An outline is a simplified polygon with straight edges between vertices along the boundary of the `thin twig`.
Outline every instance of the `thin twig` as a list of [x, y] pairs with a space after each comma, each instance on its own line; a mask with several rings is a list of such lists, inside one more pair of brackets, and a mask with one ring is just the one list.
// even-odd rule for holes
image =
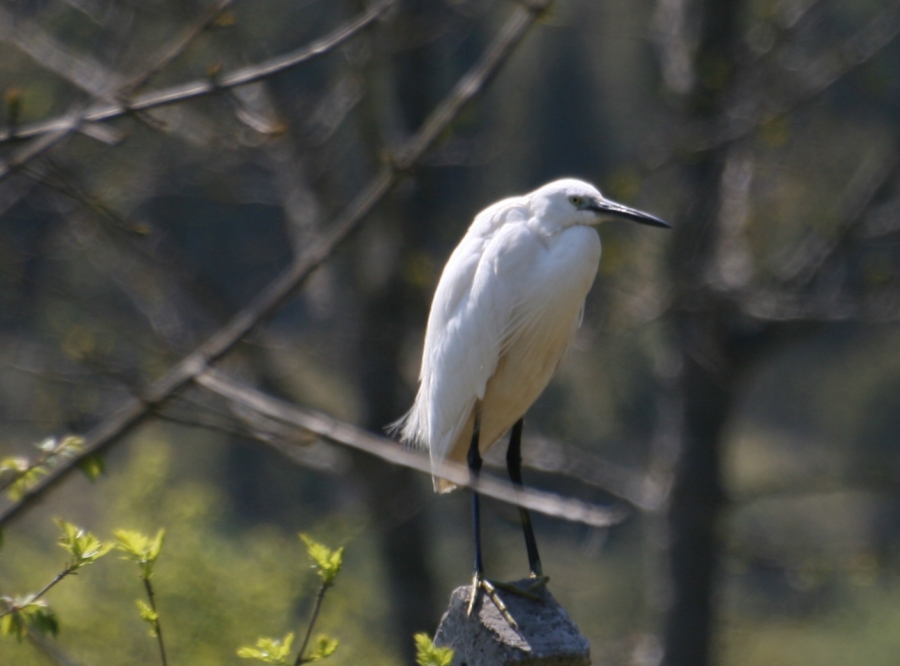
[[10, 158], [4, 161], [0, 161], [0, 182], [21, 167], [40, 156], [63, 140], [78, 128], [83, 121], [83, 113], [76, 112], [57, 124], [56, 128], [51, 132], [45, 133], [23, 147]]
[[181, 35], [170, 43], [157, 57], [152, 64], [120, 87], [115, 97], [138, 120], [154, 129], [160, 130], [164, 125], [145, 111], [140, 111], [132, 109], [129, 98], [133, 93], [143, 86], [154, 76], [161, 71], [185, 51], [202, 33], [208, 29], [227, 7], [231, 4], [233, 0], [218, 0], [215, 6], [210, 9], [205, 16], [183, 31]]
[[97, 99], [104, 99], [110, 92], [124, 83], [124, 77], [92, 58], [67, 47], [52, 34], [44, 30], [36, 23], [0, 7], [0, 39], [14, 46], [27, 55], [41, 67], [57, 75]]
[[[272, 421], [264, 427], [260, 426], [235, 429], [225, 427], [202, 420], [177, 417], [164, 412], [155, 414], [161, 420], [185, 427], [201, 429], [254, 440], [264, 445], [298, 465], [320, 472], [332, 475], [345, 474], [351, 464], [341, 449], [310, 435], [304, 431], [299, 431], [294, 427]], [[239, 420], [242, 415], [235, 415]]]
[[440, 134], [449, 126], [463, 106], [483, 90], [484, 86], [499, 70], [551, 0], [546, 0], [537, 7], [517, 7], [492, 44], [466, 75], [462, 78], [416, 134], [407, 141], [398, 153], [399, 157], [394, 166], [387, 165], [335, 220], [328, 234], [305, 250], [245, 308], [236, 314], [227, 324], [150, 386], [141, 399], [131, 399], [86, 434], [83, 453], [58, 467], [23, 495], [20, 501], [5, 508], [0, 514], [0, 525], [5, 525], [50, 488], [56, 485], [84, 459], [101, 453], [137, 425], [158, 406], [204, 371], [208, 365], [226, 353], [265, 318], [275, 312], [310, 274], [323, 263], [350, 234], [359, 227], [365, 217], [388, 192], [402, 173], [413, 167]]
[[[145, 81], [184, 50], [225, 7], [220, 5], [196, 26], [174, 42], [150, 68], [148, 76], [141, 75], [120, 91], [118, 100], [71, 112], [62, 118], [22, 128], [8, 129], [0, 133], [0, 144], [11, 139], [19, 140], [37, 137], [7, 161], [0, 160], [0, 181], [44, 153], [74, 132], [97, 121], [132, 114], [141, 119], [142, 113], [158, 107], [211, 94], [223, 88], [230, 88], [259, 80], [327, 53], [374, 21], [395, 0], [385, 0], [329, 35], [298, 51], [270, 60], [256, 67], [245, 67], [214, 81], [205, 81], [169, 88], [164, 91], [142, 95], [131, 101], [126, 101], [122, 98]], [[87, 135], [94, 136], [98, 133], [85, 131]]]
[[648, 170], [657, 171], [680, 159], [685, 151], [696, 154], [714, 150], [741, 141], [774, 120], [788, 115], [813, 102], [852, 72], [864, 66], [896, 40], [900, 35], [900, 3], [896, 2], [832, 51], [841, 55], [837, 65], [827, 68], [825, 58], [805, 70], [809, 72], [819, 67], [830, 70], [824, 75], [813, 77], [813, 85], [794, 86], [795, 97], [773, 101], [749, 119], [740, 113], [722, 115], [723, 119], [733, 115], [740, 119], [729, 123], [718, 131], [707, 127], [702, 133], [702, 137], [696, 136], [684, 141], [674, 150], [653, 160]]
[[141, 87], [155, 75], [167, 66], [187, 49], [200, 34], [210, 27], [226, 8], [232, 4], [233, 0], [219, 0], [200, 21], [189, 27], [160, 54], [152, 65], [145, 69], [138, 75], [124, 84], [119, 95], [127, 95]]
[[839, 209], [842, 213], [836, 228], [815, 252], [805, 251], [806, 263], [796, 261], [797, 267], [781, 281], [799, 288], [808, 286], [821, 274], [828, 261], [832, 259], [843, 249], [847, 249], [854, 237], [859, 235], [861, 223], [872, 208], [878, 195], [886, 189], [900, 174], [900, 142], [890, 156], [871, 173], [862, 179], [851, 178], [848, 188], [839, 205]]
[[[39, 133], [35, 139], [24, 147], [11, 158], [0, 162], [0, 181], [50, 149], [79, 129], [88, 121], [91, 110], [97, 107], [93, 106], [81, 109], [73, 110], [46, 132]], [[119, 101], [109, 103], [122, 109], [123, 113], [136, 113], [144, 109], [135, 109], [132, 104], [125, 101], [120, 97], [128, 94], [167, 64], [179, 54], [215, 19], [230, 0], [222, 0], [214, 10], [205, 16], [194, 28], [189, 30], [166, 48], [150, 67], [147, 73], [142, 74], [119, 90], [118, 95]], [[17, 128], [12, 128], [0, 134], [0, 141], [11, 138], [21, 139], [28, 137]], [[98, 133], [87, 133], [92, 136]]]
[[162, 632], [155, 601], [155, 596], [149, 577], [142, 577], [145, 589], [149, 600], [150, 606], [155, 615], [153, 625], [154, 631], [157, 641], [159, 647], [162, 666], [167, 666], [167, 661]]
[[[37, 593], [29, 596], [29, 603], [36, 601], [46, 594], [46, 593], [77, 568], [77, 566], [71, 564], [68, 565]], [[19, 611], [21, 609], [16, 605], [7, 603], [8, 609], [0, 614], [0, 619], [6, 616]]]
[[[287, 54], [270, 59], [259, 64], [240, 68], [228, 73], [218, 75], [214, 80], [202, 79], [139, 95], [127, 103], [113, 102], [88, 107], [83, 116], [84, 122], [106, 121], [131, 113], [145, 111], [210, 95], [222, 90], [244, 85], [265, 79], [326, 54], [358, 33], [377, 19], [393, 4], [395, 0], [382, 0], [371, 8], [324, 37], [304, 47]], [[67, 117], [49, 120], [18, 128], [13, 135], [8, 130], [0, 131], [0, 144], [13, 139], [19, 140], [42, 135], [66, 128]]]
[[302, 658], [305, 652], [309, 642], [315, 622], [316, 622], [326, 592], [330, 585], [323, 581], [320, 586], [316, 596], [314, 607], [312, 613], [303, 641], [293, 666], [299, 666], [307, 661]]

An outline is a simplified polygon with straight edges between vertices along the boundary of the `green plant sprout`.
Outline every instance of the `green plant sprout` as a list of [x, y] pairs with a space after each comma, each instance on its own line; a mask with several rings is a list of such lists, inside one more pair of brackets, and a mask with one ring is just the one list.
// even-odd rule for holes
[[306, 546], [308, 555], [313, 563], [313, 567], [322, 580], [324, 586], [328, 587], [332, 585], [342, 566], [343, 547], [333, 551], [304, 534], [299, 535]]
[[[11, 500], [18, 501], [36, 484], [40, 477], [49, 473], [58, 463], [74, 457], [83, 450], [84, 438], [76, 436], [68, 436], [58, 440], [54, 438], [47, 438], [36, 445], [40, 453], [34, 461], [22, 456], [12, 456], [0, 459], [0, 492], [6, 491]], [[84, 464], [80, 466], [92, 481], [103, 471], [102, 460], [96, 457], [90, 457], [90, 464]]]
[[105, 555], [114, 547], [113, 543], [103, 542], [92, 534], [64, 520], [55, 520], [62, 530], [62, 535], [58, 542], [71, 556], [62, 571], [38, 592], [16, 597], [0, 596], [7, 609], [0, 614], [0, 634], [14, 636], [20, 641], [31, 630], [41, 633], [56, 635], [60, 628], [54, 611], [40, 598], [67, 576], [96, 561]]
[[275, 664], [281, 666], [287, 666], [289, 656], [291, 652], [294, 639], [294, 633], [290, 632], [282, 639], [276, 639], [263, 637], [258, 639], [255, 647], [244, 646], [238, 649], [237, 653], [241, 658], [255, 659], [270, 664]]
[[58, 618], [53, 610], [49, 607], [45, 601], [36, 599], [34, 594], [17, 597], [0, 597], [7, 606], [8, 610], [3, 613], [0, 622], [0, 634], [7, 636], [13, 636], [20, 642], [30, 631], [57, 636], [59, 629]]
[[431, 639], [425, 632], [414, 635], [414, 639], [416, 647], [416, 663], [420, 666], [450, 666], [453, 660], [454, 654], [454, 649], [447, 647], [436, 647]]
[[139, 565], [141, 578], [150, 604], [138, 599], [137, 605], [141, 619], [148, 623], [150, 627], [150, 635], [156, 638], [159, 647], [162, 666], [167, 666], [167, 660], [162, 631], [155, 602], [155, 593], [151, 582], [156, 562], [161, 552], [165, 533], [163, 528], [152, 538], [136, 531], [126, 530], [118, 530], [114, 533], [118, 541], [117, 548], [125, 553], [124, 559], [134, 561]]
[[[342, 567], [343, 547], [333, 550], [303, 534], [299, 535], [306, 547], [307, 553], [321, 581], [316, 597], [313, 609], [302, 644], [293, 662], [294, 666], [321, 660], [331, 656], [338, 648], [338, 641], [324, 634], [319, 634], [313, 643], [310, 653], [305, 654], [326, 592], [333, 584]], [[294, 632], [289, 632], [283, 639], [259, 638], [255, 647], [245, 646], [238, 649], [238, 656], [281, 666], [290, 666], [289, 658], [294, 639]]]

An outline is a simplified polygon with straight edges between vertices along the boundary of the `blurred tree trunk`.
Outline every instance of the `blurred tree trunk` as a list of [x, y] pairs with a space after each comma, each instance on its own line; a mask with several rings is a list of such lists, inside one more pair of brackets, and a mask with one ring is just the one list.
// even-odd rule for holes
[[[710, 647], [714, 624], [714, 586], [717, 570], [716, 524], [725, 502], [721, 484], [721, 441], [735, 390], [737, 367], [734, 321], [726, 300], [715, 293], [710, 278], [714, 265], [722, 182], [727, 146], [700, 154], [692, 174], [694, 202], [685, 218], [674, 226], [670, 261], [674, 298], [669, 322], [680, 360], [680, 370], [674, 389], [679, 392], [681, 409], [679, 451], [668, 510], [670, 602], [664, 630], [666, 666], [704, 666], [710, 662]], [[741, 0], [703, 0], [702, 26], [694, 62], [695, 85], [687, 103], [688, 121], [708, 125], [724, 113], [736, 68], [735, 45], [738, 37], [737, 18]]]
[[[356, 276], [361, 294], [359, 363], [361, 387], [367, 408], [365, 427], [378, 433], [408, 410], [413, 396], [398, 372], [406, 332], [421, 327], [427, 307], [421, 290], [411, 284], [398, 257], [410, 255], [404, 248], [421, 247], [428, 225], [422, 224], [437, 200], [428, 189], [433, 177], [425, 170], [418, 173], [410, 191], [401, 188], [383, 207], [381, 219], [364, 235]], [[428, 539], [421, 480], [415, 472], [360, 455], [356, 459], [371, 513], [381, 531], [381, 544], [389, 592], [395, 643], [405, 663], [415, 664], [414, 632], [434, 632], [439, 616], [434, 580], [426, 564], [434, 559], [428, 551]], [[396, 63], [369, 61], [362, 71], [368, 91], [364, 101], [362, 137], [370, 142], [371, 170], [378, 169], [378, 146], [390, 145], [398, 123], [407, 134], [421, 125], [435, 103], [430, 84], [434, 79], [437, 66], [433, 46], [426, 32], [439, 9], [417, 0], [406, 0], [391, 27], [391, 42], [400, 48]], [[408, 42], [417, 44], [412, 48], [402, 48]]]
[[704, 341], [697, 338], [711, 334], [717, 325], [715, 314], [706, 321], [696, 321], [704, 315], [686, 315], [676, 322], [676, 340], [682, 351], [682, 368], [675, 387], [681, 394], [681, 428], [678, 459], [668, 512], [669, 556], [671, 600], [665, 631], [665, 663], [672, 666], [700, 666], [709, 663], [709, 649], [714, 623], [713, 593], [717, 568], [717, 550], [716, 525], [724, 500], [721, 484], [721, 436], [730, 411], [734, 380], [728, 357], [720, 356], [712, 362], [703, 353], [720, 351], [723, 340], [711, 336]]

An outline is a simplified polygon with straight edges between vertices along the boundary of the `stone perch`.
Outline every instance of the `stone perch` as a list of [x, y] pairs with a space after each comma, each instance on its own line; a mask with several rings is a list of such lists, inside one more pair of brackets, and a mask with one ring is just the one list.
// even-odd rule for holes
[[[497, 593], [518, 625], [518, 629], [513, 629], [486, 595], [482, 594], [471, 616], [466, 615], [472, 586], [464, 586], [455, 589], [451, 596], [450, 605], [442, 619], [435, 636], [434, 645], [451, 647], [456, 651], [452, 666], [590, 666], [590, 644], [544, 585], [531, 593], [541, 600], [536, 601], [498, 589]], [[527, 579], [509, 584], [522, 589], [526, 588], [534, 581]]]

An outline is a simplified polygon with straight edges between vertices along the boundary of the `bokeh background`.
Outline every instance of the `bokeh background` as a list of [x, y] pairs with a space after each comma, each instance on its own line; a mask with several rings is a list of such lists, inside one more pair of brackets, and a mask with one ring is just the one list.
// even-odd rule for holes
[[[540, 18], [487, 88], [300, 290], [216, 364], [220, 370], [268, 393], [381, 433], [412, 404], [428, 304], [442, 266], [475, 213], [495, 200], [565, 175], [593, 181], [609, 196], [672, 221], [671, 233], [612, 221], [601, 228], [605, 254], [573, 350], [528, 416], [524, 449], [527, 483], [570, 497], [630, 510], [626, 522], [604, 530], [537, 515], [536, 529], [552, 591], [591, 641], [595, 664], [741, 666], [895, 664], [900, 647], [900, 279], [900, 3], [886, 0], [557, 0]], [[88, 432], [219, 329], [322, 234], [488, 47], [519, 4], [510, 0], [399, 0], [382, 18], [323, 57], [237, 89], [120, 118], [68, 137], [21, 165], [15, 161], [33, 144], [16, 130], [86, 107], [252, 65], [308, 44], [364, 10], [358, 0], [235, 0], [157, 71], [148, 71], [162, 52], [210, 13], [210, 3], [179, 0], [1, 0], [0, 5], [0, 90], [4, 95], [0, 154], [13, 168], [0, 183], [0, 455], [30, 455], [44, 438]], [[76, 472], [2, 527], [0, 595], [40, 589], [65, 563], [53, 517], [65, 518], [109, 539], [114, 529], [168, 530], [154, 582], [172, 664], [237, 664], [236, 647], [299, 628], [310, 612], [316, 583], [296, 532], [347, 548], [345, 568], [326, 602], [319, 627], [341, 640], [335, 664], [409, 664], [413, 631], [433, 632], [451, 591], [471, 576], [468, 494], [432, 495], [430, 478], [239, 410], [198, 387], [187, 387], [157, 408], [104, 452], [105, 474], [93, 484]], [[157, 663], [156, 647], [133, 606], [142, 591], [133, 567], [110, 556], [53, 589], [47, 598], [62, 622], [52, 655], [28, 642], [0, 639], [0, 663], [21, 665]], [[484, 529], [488, 574], [513, 580], [528, 570], [514, 508], [487, 500]]]

